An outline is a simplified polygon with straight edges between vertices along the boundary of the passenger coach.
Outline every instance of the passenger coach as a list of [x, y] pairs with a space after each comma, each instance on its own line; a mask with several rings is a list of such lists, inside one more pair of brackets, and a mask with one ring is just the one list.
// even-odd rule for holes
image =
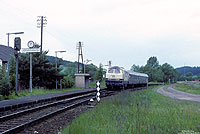
[[137, 86], [141, 85], [139, 86], [146, 86], [148, 83], [148, 75], [143, 73], [141, 73], [130, 71], [126, 71], [124, 68], [116, 66], [114, 66], [112, 67], [107, 70], [106, 77], [106, 84], [107, 88], [117, 88], [115, 87], [124, 88]]

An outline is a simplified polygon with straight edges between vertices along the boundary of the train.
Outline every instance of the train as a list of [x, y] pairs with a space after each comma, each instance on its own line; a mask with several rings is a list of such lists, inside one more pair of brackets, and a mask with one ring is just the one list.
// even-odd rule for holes
[[147, 86], [148, 84], [148, 75], [144, 73], [141, 73], [128, 70], [130, 71], [125, 70], [123, 67], [115, 66], [113, 66], [108, 69], [106, 73], [106, 85], [108, 89], [114, 89], [121, 88], [119, 89], [132, 88], [138, 86]]

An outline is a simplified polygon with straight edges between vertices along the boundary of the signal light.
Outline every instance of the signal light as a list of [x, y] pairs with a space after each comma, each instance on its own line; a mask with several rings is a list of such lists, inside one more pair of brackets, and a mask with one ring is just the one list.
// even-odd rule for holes
[[14, 40], [14, 50], [19, 51], [20, 51], [21, 47], [21, 38], [20, 37], [16, 37]]

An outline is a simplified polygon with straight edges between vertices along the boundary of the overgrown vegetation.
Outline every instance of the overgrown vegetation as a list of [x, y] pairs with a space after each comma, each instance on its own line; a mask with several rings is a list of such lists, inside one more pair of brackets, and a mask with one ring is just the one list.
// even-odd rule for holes
[[200, 87], [194, 87], [193, 85], [183, 84], [178, 84], [180, 85], [176, 85], [172, 88], [174, 88], [181, 91], [190, 93], [195, 94], [200, 94]]
[[73, 87], [75, 83], [73, 77], [71, 76], [64, 76], [63, 80], [62, 81], [62, 87], [65, 88], [69, 88]]
[[5, 69], [0, 66], [0, 95], [6, 96], [9, 95], [9, 85], [7, 71], [6, 73]]
[[196, 132], [200, 132], [200, 105], [199, 103], [183, 101], [179, 101], [168, 98], [161, 95], [156, 92], [155, 89], [150, 88], [142, 91], [134, 92], [124, 92], [106, 101], [102, 102], [93, 109], [81, 115], [75, 120], [66, 128], [62, 132], [62, 134], [123, 134], [176, 134], [180, 133], [184, 131]]

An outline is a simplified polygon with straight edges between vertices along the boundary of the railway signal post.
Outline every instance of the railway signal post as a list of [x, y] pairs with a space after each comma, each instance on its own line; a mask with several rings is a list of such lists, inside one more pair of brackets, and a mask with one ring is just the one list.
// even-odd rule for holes
[[19, 54], [18, 51], [20, 51], [21, 47], [21, 38], [19, 37], [15, 37], [14, 42], [14, 49], [16, 60], [16, 91], [15, 92], [16, 96], [18, 96], [17, 91], [18, 93], [18, 77], [19, 79], [18, 74], [18, 58]]
[[96, 84], [97, 90], [97, 95], [96, 96], [97, 102], [100, 102], [100, 82], [98, 80]]

